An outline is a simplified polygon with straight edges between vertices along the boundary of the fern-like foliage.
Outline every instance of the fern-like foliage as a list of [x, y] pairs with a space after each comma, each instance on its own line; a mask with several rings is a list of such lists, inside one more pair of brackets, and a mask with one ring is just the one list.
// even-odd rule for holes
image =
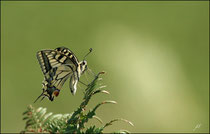
[[[36, 109], [30, 105], [27, 109], [23, 114], [24, 116], [23, 120], [27, 120], [26, 121], [25, 129], [21, 132], [24, 133], [32, 132], [35, 133], [103, 133], [103, 131], [106, 127], [111, 126], [113, 122], [118, 121], [123, 121], [128, 123], [133, 126], [133, 125], [130, 121], [123, 119], [116, 119], [112, 120], [104, 125], [100, 127], [97, 127], [94, 125], [87, 127], [85, 125], [89, 120], [90, 119], [94, 118], [101, 122], [102, 124], [102, 120], [97, 116], [96, 115], [96, 111], [101, 105], [110, 103], [112, 104], [116, 104], [116, 102], [107, 100], [97, 104], [94, 108], [88, 111], [87, 112], [86, 108], [89, 102], [93, 95], [100, 93], [104, 93], [109, 94], [109, 92], [102, 89], [106, 86], [98, 86], [97, 82], [102, 79], [98, 76], [105, 73], [103, 72], [99, 72], [95, 77], [93, 81], [89, 84], [88, 85], [84, 93], [84, 97], [79, 107], [71, 114], [60, 114], [46, 113], [48, 109], [40, 107]], [[113, 133], [130, 133], [126, 130], [120, 130], [115, 132]]]

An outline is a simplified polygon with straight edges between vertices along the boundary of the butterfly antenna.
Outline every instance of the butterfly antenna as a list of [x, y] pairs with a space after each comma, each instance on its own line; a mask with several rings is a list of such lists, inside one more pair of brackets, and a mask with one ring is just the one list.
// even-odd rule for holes
[[89, 51], [84, 57], [83, 62], [87, 56], [92, 52], [92, 48], [90, 48]]
[[35, 103], [42, 95], [43, 97], [43, 93], [39, 96], [38, 97], [34, 102]]

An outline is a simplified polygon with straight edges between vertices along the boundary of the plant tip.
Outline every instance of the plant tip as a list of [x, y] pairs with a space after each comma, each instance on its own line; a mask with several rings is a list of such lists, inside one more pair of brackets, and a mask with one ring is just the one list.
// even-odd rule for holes
[[105, 74], [105, 71], [102, 71], [98, 74]]

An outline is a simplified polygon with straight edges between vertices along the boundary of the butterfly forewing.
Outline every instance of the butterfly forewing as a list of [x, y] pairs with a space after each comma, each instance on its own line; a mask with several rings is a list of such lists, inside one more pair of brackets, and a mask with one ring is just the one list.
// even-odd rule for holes
[[[58, 67], [62, 65], [66, 65], [71, 66], [71, 68], [74, 70], [72, 71], [76, 70], [76, 69], [78, 65], [78, 61], [77, 59], [69, 49], [59, 48], [58, 48], [54, 50], [45, 50], [37, 52], [37, 57], [41, 67], [42, 71], [44, 74], [44, 75], [50, 70], [53, 68], [54, 68]], [[57, 50], [61, 50], [62, 51], [57, 51]]]
[[78, 59], [77, 58], [72, 51], [65, 47], [59, 47], [54, 50], [66, 56], [71, 59], [71, 60], [73, 63], [74, 64], [77, 66], [78, 66]]

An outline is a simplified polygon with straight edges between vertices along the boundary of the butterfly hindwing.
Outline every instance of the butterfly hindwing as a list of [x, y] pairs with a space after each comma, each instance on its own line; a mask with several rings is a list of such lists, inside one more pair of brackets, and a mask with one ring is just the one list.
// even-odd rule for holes
[[65, 82], [73, 73], [72, 69], [71, 68], [67, 66], [62, 65], [58, 67], [57, 67], [50, 71], [49, 72], [46, 76], [45, 74], [45, 80], [49, 83], [50, 87], [54, 87], [53, 86], [60, 90]]
[[[40, 95], [42, 96], [50, 98], [48, 99], [52, 101], [54, 100], [54, 96], [58, 96], [61, 89], [67, 79], [71, 76], [72, 76], [73, 72], [70, 67], [62, 65], [61, 66], [53, 68], [46, 73], [44, 79], [42, 83], [43, 85], [43, 93]], [[39, 98], [38, 96], [37, 100]]]

